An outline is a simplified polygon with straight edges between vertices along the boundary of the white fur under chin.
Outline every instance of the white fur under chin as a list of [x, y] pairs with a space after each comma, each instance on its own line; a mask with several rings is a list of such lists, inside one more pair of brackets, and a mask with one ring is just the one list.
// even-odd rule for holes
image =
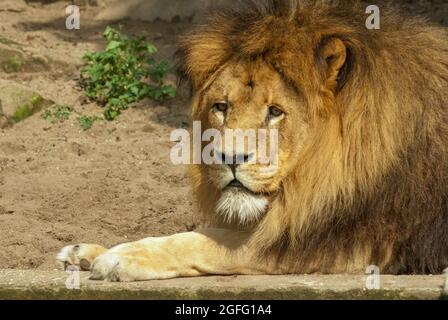
[[224, 192], [218, 202], [216, 207], [218, 214], [223, 215], [227, 222], [237, 222], [243, 225], [247, 225], [256, 221], [266, 212], [268, 205], [268, 201], [265, 197], [256, 195], [236, 189], [229, 189]]

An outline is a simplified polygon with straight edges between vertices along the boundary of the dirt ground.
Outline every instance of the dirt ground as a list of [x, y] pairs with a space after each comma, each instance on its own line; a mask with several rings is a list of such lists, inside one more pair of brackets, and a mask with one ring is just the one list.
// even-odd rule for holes
[[[186, 99], [176, 99], [160, 105], [151, 101], [145, 101], [126, 112], [115, 122], [97, 122], [89, 131], [83, 131], [74, 117], [64, 123], [53, 124], [41, 117], [39, 113], [9, 128], [0, 131], [0, 268], [55, 268], [54, 257], [58, 250], [69, 243], [92, 242], [109, 246], [150, 236], [168, 235], [176, 232], [194, 229], [198, 223], [192, 200], [186, 168], [172, 165], [169, 156], [172, 144], [169, 140], [171, 130], [188, 126]], [[63, 62], [68, 65], [51, 67], [47, 70], [36, 72], [0, 73], [0, 78], [17, 82], [60, 104], [66, 104], [85, 114], [99, 114], [103, 111], [94, 104], [83, 105], [83, 94], [77, 87], [78, 68], [82, 63], [81, 58], [85, 51], [104, 48], [102, 33], [108, 23], [92, 21], [98, 8], [91, 7], [81, 13], [81, 31], [69, 31], [65, 29], [65, 3], [57, 3], [43, 6], [36, 4], [19, 8], [18, 12], [1, 10], [4, 0], [0, 0], [0, 35], [21, 44], [48, 58]], [[183, 23], [120, 21], [124, 32], [134, 35], [146, 30], [150, 40], [159, 48], [161, 57], [171, 57], [175, 50], [175, 37], [187, 26]]]
[[[0, 268], [55, 269], [54, 255], [65, 245], [83, 242], [90, 242], [109, 246], [150, 236], [168, 235], [177, 232], [195, 229], [201, 223], [191, 195], [186, 168], [172, 165], [169, 156], [172, 144], [169, 140], [171, 130], [188, 126], [187, 99], [180, 97], [160, 105], [151, 101], [145, 101], [127, 111], [116, 122], [97, 122], [92, 129], [85, 131], [78, 125], [76, 117], [62, 123], [53, 124], [41, 117], [39, 113], [9, 128], [0, 129]], [[118, 23], [96, 21], [92, 18], [98, 13], [99, 7], [82, 7], [80, 31], [65, 30], [65, 8], [68, 3], [60, 2], [45, 4], [12, 0], [0, 0], [0, 36], [18, 43], [44, 62], [44, 67], [10, 73], [0, 72], [0, 78], [21, 84], [58, 103], [68, 105], [85, 114], [99, 114], [102, 110], [94, 104], [86, 103], [77, 85], [82, 56], [88, 50], [98, 50], [104, 47], [102, 32], [108, 24], [117, 27]], [[159, 56], [171, 59], [176, 49], [175, 38], [190, 27], [189, 21], [162, 22], [125, 21], [119, 22], [127, 34], [149, 33], [149, 38], [159, 49]], [[418, 13], [428, 13], [434, 22], [448, 25], [448, 8], [446, 0], [422, 1], [401, 1]]]

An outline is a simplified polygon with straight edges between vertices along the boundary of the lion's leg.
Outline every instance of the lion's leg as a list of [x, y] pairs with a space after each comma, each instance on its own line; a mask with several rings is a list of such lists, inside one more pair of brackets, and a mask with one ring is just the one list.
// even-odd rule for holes
[[245, 244], [247, 240], [247, 234], [219, 229], [208, 229], [202, 231], [178, 234], [169, 237], [159, 238], [150, 238], [117, 246], [99, 256], [93, 263], [92, 268], [91, 279], [97, 280], [120, 281], [131, 281], [161, 279], [166, 279], [178, 277], [188, 277], [215, 274], [216, 275], [251, 274], [266, 274], [275, 272], [274, 268], [266, 263], [259, 263], [254, 253]]
[[88, 244], [80, 244], [78, 245], [72, 245], [64, 247], [57, 255], [56, 258], [57, 262], [65, 269], [70, 266], [79, 266], [81, 270], [86, 271], [90, 271], [92, 263], [96, 258], [108, 250], [100, 245]]

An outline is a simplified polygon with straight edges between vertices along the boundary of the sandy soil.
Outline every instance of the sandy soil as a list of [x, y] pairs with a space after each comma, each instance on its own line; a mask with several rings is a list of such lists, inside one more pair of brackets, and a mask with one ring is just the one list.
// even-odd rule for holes
[[[108, 246], [149, 236], [165, 235], [195, 229], [200, 223], [191, 195], [186, 168], [173, 166], [169, 159], [170, 148], [169, 135], [173, 128], [188, 127], [187, 101], [179, 97], [162, 105], [147, 100], [124, 113], [117, 121], [96, 123], [91, 130], [82, 131], [75, 116], [63, 123], [53, 125], [37, 114], [11, 128], [0, 130], [0, 268], [30, 268], [55, 269], [54, 256], [64, 245], [81, 242], [92, 242]], [[109, 23], [92, 20], [100, 8], [83, 7], [81, 31], [69, 31], [65, 29], [65, 3], [60, 2], [44, 5], [34, 2], [27, 5], [23, 2], [14, 0], [0, 0], [0, 36], [16, 41], [34, 53], [62, 62], [41, 72], [0, 73], [0, 78], [15, 81], [32, 89], [60, 104], [66, 104], [85, 114], [99, 114], [102, 110], [94, 104], [83, 104], [84, 100], [76, 81], [85, 51], [103, 48], [102, 32]], [[170, 58], [175, 51], [175, 38], [181, 32], [189, 28], [189, 22], [157, 22], [119, 21], [126, 33], [136, 34], [146, 30], [151, 41], [160, 49], [159, 56]], [[445, 0], [435, 0], [432, 7], [428, 6], [429, 1], [401, 1], [419, 13], [430, 12], [433, 21], [447, 25], [448, 7]]]
[[[148, 100], [124, 113], [117, 121], [96, 123], [91, 130], [83, 131], [74, 117], [64, 123], [52, 124], [37, 114], [11, 128], [0, 131], [0, 268], [54, 268], [54, 256], [64, 245], [80, 242], [91, 242], [111, 246], [118, 243], [194, 229], [198, 223], [193, 204], [186, 169], [172, 165], [169, 158], [171, 145], [169, 138], [171, 130], [187, 126], [188, 121], [186, 101], [179, 98], [161, 105]], [[0, 3], [1, 36], [25, 45], [29, 49], [66, 62], [68, 66], [62, 70], [56, 68], [37, 73], [0, 74], [0, 78], [12, 80], [35, 90], [44, 96], [60, 104], [66, 104], [85, 114], [99, 114], [103, 111], [94, 104], [82, 105], [83, 95], [77, 88], [76, 78], [83, 53], [87, 50], [95, 50], [104, 46], [101, 34], [107, 24], [93, 21], [97, 8], [91, 7], [83, 11], [80, 31], [65, 31], [65, 4], [24, 6], [17, 12], [1, 11], [3, 0]], [[160, 50], [160, 56], [169, 58], [175, 50], [175, 37], [186, 28], [185, 23], [152, 23], [121, 21], [124, 31], [129, 34], [148, 32], [149, 38]]]

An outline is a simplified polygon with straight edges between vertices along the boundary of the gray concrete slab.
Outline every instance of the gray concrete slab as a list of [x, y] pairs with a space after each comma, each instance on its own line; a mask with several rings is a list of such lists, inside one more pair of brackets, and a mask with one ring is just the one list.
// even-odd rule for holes
[[0, 270], [0, 299], [442, 299], [448, 297], [444, 292], [445, 276], [380, 276], [380, 290], [370, 290], [366, 288], [366, 276], [340, 275], [301, 275], [279, 276], [244, 276], [188, 278], [159, 281], [153, 281], [130, 283], [109, 283], [88, 280], [89, 273], [80, 273], [80, 289], [67, 289], [66, 282], [70, 285], [76, 284], [76, 276], [60, 271], [14, 270]]

